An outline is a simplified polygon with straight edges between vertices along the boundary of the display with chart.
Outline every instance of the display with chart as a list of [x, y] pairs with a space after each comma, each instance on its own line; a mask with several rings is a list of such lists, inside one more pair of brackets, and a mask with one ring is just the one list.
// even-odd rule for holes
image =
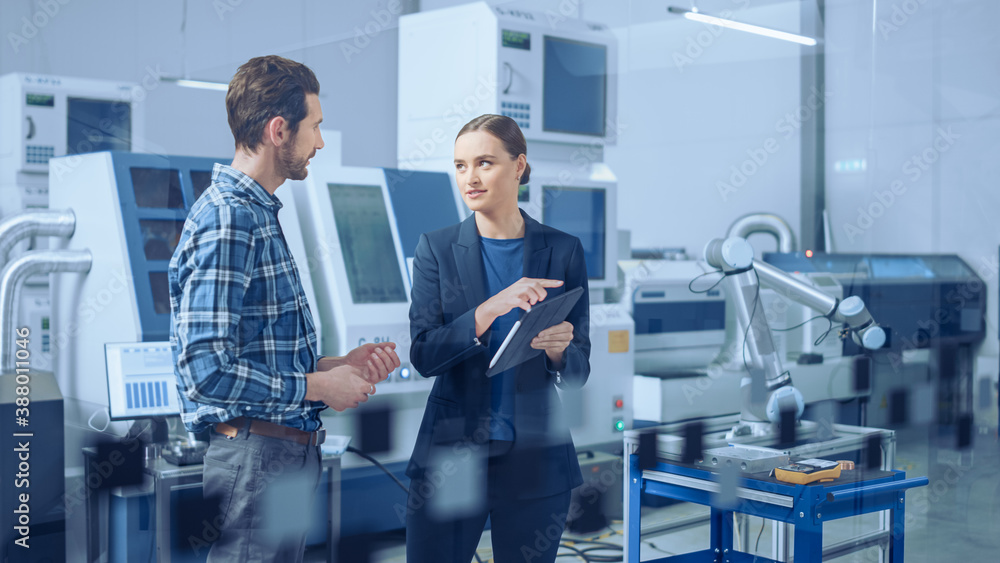
[[113, 420], [131, 419], [145, 417], [174, 415], [180, 413], [180, 403], [177, 390], [171, 346], [169, 342], [146, 342], [142, 343], [110, 343], [105, 345], [110, 414]]

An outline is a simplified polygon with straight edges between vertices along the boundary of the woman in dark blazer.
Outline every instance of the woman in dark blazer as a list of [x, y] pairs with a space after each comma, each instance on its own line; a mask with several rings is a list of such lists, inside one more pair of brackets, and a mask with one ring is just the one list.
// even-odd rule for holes
[[[423, 235], [414, 254], [410, 362], [422, 376], [435, 378], [407, 472], [412, 481], [406, 509], [408, 563], [470, 562], [489, 516], [494, 557], [497, 562], [553, 562], [570, 506], [571, 490], [583, 482], [578, 461], [556, 388], [578, 389], [589, 379], [589, 293], [582, 245], [578, 238], [542, 225], [520, 210], [517, 203], [518, 186], [529, 181], [524, 135], [512, 118], [485, 114], [464, 125], [455, 142], [456, 182], [466, 204], [475, 214], [460, 224]], [[579, 286], [585, 290], [565, 322], [539, 333], [530, 345], [540, 352], [530, 360], [491, 378], [485, 376], [491, 358], [523, 309]]]

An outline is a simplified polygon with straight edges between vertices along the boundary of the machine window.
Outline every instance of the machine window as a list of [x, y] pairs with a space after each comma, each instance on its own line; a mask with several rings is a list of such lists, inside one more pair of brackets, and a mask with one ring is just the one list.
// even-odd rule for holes
[[158, 208], [183, 209], [184, 205], [179, 173], [177, 169], [143, 168], [135, 167], [130, 169], [133, 188], [137, 206], [141, 208]]
[[193, 170], [189, 172], [194, 191], [194, 195], [195, 201], [200, 198], [204, 191], [210, 187], [212, 180], [212, 171], [199, 171]]
[[143, 247], [146, 260], [170, 260], [179, 241], [184, 223], [180, 221], [168, 220], [139, 220], [142, 233]]
[[168, 278], [166, 272], [150, 272], [149, 276], [152, 293], [155, 314], [170, 314], [171, 310]]
[[67, 123], [67, 155], [103, 151], [131, 151], [131, 106], [128, 102], [79, 98], [68, 98], [67, 103], [68, 114]]
[[543, 129], [547, 131], [571, 133], [604, 137], [605, 133], [607, 74], [607, 48], [602, 45], [545, 36], [544, 41]]

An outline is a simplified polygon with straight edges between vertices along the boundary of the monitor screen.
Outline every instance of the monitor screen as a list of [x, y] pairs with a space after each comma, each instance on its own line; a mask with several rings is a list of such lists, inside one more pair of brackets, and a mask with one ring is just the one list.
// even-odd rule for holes
[[386, 303], [405, 303], [407, 299], [403, 280], [395, 248], [387, 210], [381, 186], [328, 184], [336, 225], [353, 302], [357, 304]]
[[461, 221], [455, 199], [455, 189], [448, 174], [440, 172], [406, 171], [386, 169], [386, 177], [400, 241], [405, 259], [414, 258], [416, 247], [422, 234], [451, 226]]
[[131, 107], [129, 103], [121, 101], [102, 100], [71, 97], [67, 99], [68, 118], [67, 123], [67, 155], [101, 151], [131, 151]]
[[169, 342], [145, 342], [141, 343], [110, 343], [105, 345], [106, 364], [109, 396], [109, 408], [112, 419], [126, 419], [155, 416], [165, 416], [179, 414], [180, 410], [172, 352]]
[[152, 220], [140, 219], [139, 223], [142, 234], [144, 253], [147, 260], [170, 260], [179, 241], [183, 228], [184, 222], [175, 220]]
[[194, 191], [195, 202], [210, 186], [212, 181], [212, 171], [206, 171], [190, 170], [190, 176]]
[[605, 133], [607, 82], [607, 46], [554, 37], [544, 36], [543, 117], [543, 127], [544, 131], [561, 132], [604, 137]]
[[183, 209], [184, 203], [178, 169], [170, 169], [131, 167], [130, 173], [137, 206], [141, 208], [156, 208]]
[[582, 241], [589, 280], [605, 279], [606, 231], [606, 190], [602, 188], [588, 188], [553, 186], [543, 186], [543, 218], [542, 223], [577, 237]]

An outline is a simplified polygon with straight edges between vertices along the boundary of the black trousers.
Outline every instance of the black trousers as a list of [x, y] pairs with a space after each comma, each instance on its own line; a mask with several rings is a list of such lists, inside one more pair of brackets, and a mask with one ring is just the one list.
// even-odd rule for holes
[[241, 429], [233, 440], [214, 432], [204, 460], [203, 487], [206, 502], [215, 512], [213, 524], [215, 538], [208, 556], [208, 563], [225, 562], [302, 562], [306, 536], [310, 523], [303, 515], [308, 514], [322, 471], [319, 447], [302, 445], [294, 442], [251, 434]]
[[[472, 560], [486, 523], [490, 519], [494, 562], [499, 563], [551, 563], [555, 560], [571, 499], [571, 490], [546, 497], [520, 500], [510, 491], [499, 489], [498, 484], [511, 482], [517, 469], [504, 453], [510, 444], [493, 442], [485, 475], [441, 478], [429, 474], [411, 481], [406, 520], [406, 563], [468, 563]], [[476, 491], [480, 501], [462, 507], [461, 514], [453, 516], [435, 509], [434, 499], [469, 493], [468, 482], [464, 477], [487, 483], [486, 491]], [[447, 491], [452, 485], [461, 488], [459, 492]]]

